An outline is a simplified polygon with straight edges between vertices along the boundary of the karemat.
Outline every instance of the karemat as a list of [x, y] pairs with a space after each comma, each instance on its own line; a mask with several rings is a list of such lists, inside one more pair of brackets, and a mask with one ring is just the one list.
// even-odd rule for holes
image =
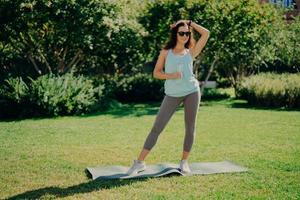
[[87, 175], [93, 179], [93, 180], [98, 179], [121, 179], [138, 178], [153, 177], [157, 177], [175, 175], [189, 176], [196, 175], [203, 175], [210, 174], [223, 173], [244, 172], [249, 170], [245, 167], [238, 165], [231, 161], [227, 160], [219, 162], [205, 162], [189, 163], [190, 168], [192, 173], [182, 173], [179, 168], [179, 164], [168, 163], [150, 164], [148, 165], [146, 162], [146, 169], [143, 171], [136, 174], [130, 175], [126, 174], [127, 170], [131, 167], [122, 166], [118, 165], [110, 166], [105, 166], [87, 167], [86, 169]]

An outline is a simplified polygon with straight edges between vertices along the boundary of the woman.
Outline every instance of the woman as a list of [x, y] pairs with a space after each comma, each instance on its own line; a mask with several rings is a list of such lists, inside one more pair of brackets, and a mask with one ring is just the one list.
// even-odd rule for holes
[[[195, 124], [197, 117], [197, 113], [201, 98], [199, 83], [193, 73], [193, 61], [200, 53], [206, 44], [210, 33], [207, 29], [189, 20], [180, 20], [171, 26], [171, 33], [169, 41], [161, 51], [154, 69], [153, 74], [154, 78], [163, 79], [165, 80], [164, 89], [165, 95], [152, 128], [148, 136], [145, 141], [144, 146], [137, 160], [134, 160], [133, 164], [127, 172], [128, 175], [142, 171], [146, 169], [145, 158], [156, 143], [159, 135], [161, 133], [180, 103], [183, 103], [185, 116], [185, 134], [182, 157], [180, 163], [179, 168], [183, 173], [187, 173], [191, 172], [187, 161], [195, 136]], [[200, 39], [195, 43], [192, 32], [192, 28], [201, 34]], [[165, 66], [165, 73], [162, 71]]]

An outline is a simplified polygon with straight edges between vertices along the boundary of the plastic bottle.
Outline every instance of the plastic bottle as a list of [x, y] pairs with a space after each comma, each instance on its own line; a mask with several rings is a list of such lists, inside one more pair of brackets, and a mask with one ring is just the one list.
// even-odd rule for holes
[[181, 72], [181, 78], [174, 80], [177, 82], [175, 83], [180, 83], [182, 81], [183, 75], [182, 70], [183, 72], [183, 63], [181, 62], [180, 61], [177, 65], [177, 70], [176, 68], [177, 72]]

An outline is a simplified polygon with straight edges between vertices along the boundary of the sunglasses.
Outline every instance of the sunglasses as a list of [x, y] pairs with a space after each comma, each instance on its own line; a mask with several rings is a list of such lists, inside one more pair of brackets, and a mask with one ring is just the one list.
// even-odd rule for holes
[[187, 35], [185, 36], [190, 36], [191, 34], [191, 32], [190, 31], [186, 32], [181, 31], [177, 33], [181, 36]]

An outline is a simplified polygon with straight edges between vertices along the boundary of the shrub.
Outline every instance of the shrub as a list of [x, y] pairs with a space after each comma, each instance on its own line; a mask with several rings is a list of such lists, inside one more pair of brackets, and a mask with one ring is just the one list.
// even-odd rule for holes
[[0, 115], [2, 117], [20, 117], [49, 115], [51, 116], [77, 114], [87, 113], [96, 109], [100, 109], [106, 107], [102, 104], [104, 101], [104, 84], [99, 84], [94, 86], [92, 81], [86, 77], [82, 76], [74, 76], [73, 73], [68, 73], [62, 76], [56, 76], [52, 74], [41, 76], [35, 80], [29, 78], [29, 83], [25, 83], [22, 78], [12, 78], [5, 80], [6, 84], [0, 89], [0, 95], [1, 105], [4, 109]]
[[20, 77], [18, 77], [14, 78], [12, 77], [5, 80], [4, 83], [0, 89], [0, 103], [1, 107], [0, 118], [9, 117], [23, 116], [30, 112], [32, 107], [32, 106], [29, 100], [30, 94], [30, 90], [29, 85]]
[[47, 114], [53, 115], [74, 114], [79, 114], [84, 113], [90, 111], [90, 107], [97, 102], [96, 96], [99, 98], [102, 94], [103, 86], [101, 86], [94, 88], [91, 80], [88, 79], [82, 76], [75, 77], [71, 72], [63, 76], [45, 75], [40, 77], [36, 80], [32, 80], [32, 86], [31, 101], [35, 103], [47, 112]]
[[203, 93], [201, 99], [206, 100], [215, 100], [229, 98], [230, 96], [230, 95], [226, 93], [220, 92], [220, 90], [216, 88], [204, 88]]
[[27, 85], [20, 76], [16, 78], [12, 78], [5, 80], [6, 85], [5, 83], [3, 86], [3, 88], [0, 88], [0, 93], [2, 97], [2, 98], [18, 103], [22, 102], [27, 96], [28, 98], [28, 93], [29, 89]]
[[142, 102], [157, 101], [162, 99], [164, 94], [164, 89], [163, 87], [164, 81], [157, 79], [153, 79], [152, 75], [140, 73], [136, 73], [138, 74], [132, 75], [134, 76], [124, 75], [117, 77], [116, 88], [114, 95], [117, 100], [123, 102]]
[[249, 104], [253, 105], [275, 107], [282, 107], [282, 106], [290, 108], [300, 107], [300, 74], [284, 74], [264, 73], [244, 78], [237, 88], [237, 97], [242, 99], [246, 99]]

